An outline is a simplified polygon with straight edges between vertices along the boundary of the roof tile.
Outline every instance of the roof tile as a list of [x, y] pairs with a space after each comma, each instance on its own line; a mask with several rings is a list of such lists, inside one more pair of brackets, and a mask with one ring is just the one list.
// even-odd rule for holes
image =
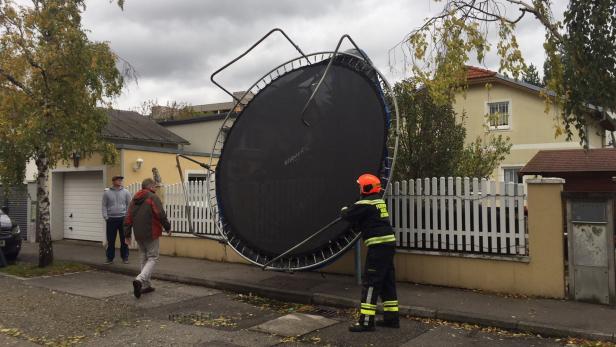
[[119, 110], [109, 110], [107, 113], [109, 121], [102, 133], [105, 138], [115, 140], [133, 140], [158, 143], [177, 144], [188, 144], [188, 141], [165, 128], [144, 116], [136, 112]]
[[472, 66], [467, 66], [467, 78], [468, 80], [484, 78], [496, 76], [497, 72]]
[[616, 172], [616, 148], [602, 148], [600, 149], [592, 149], [586, 150], [580, 149], [558, 150], [543, 150], [538, 152], [520, 171], [521, 174], [535, 174], [571, 172]]

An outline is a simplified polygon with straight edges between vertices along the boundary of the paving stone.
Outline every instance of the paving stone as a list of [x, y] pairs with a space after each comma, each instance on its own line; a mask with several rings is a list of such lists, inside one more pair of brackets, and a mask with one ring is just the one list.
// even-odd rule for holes
[[354, 322], [349, 321], [343, 322], [308, 334], [301, 337], [300, 342], [307, 343], [317, 343], [323, 346], [367, 346], [380, 347], [399, 346], [405, 343], [411, 339], [424, 333], [430, 329], [428, 325], [418, 321], [402, 318], [399, 329], [377, 327], [374, 332], [350, 333], [347, 328]]
[[562, 345], [553, 340], [547, 339], [543, 339], [531, 336], [511, 336], [485, 333], [480, 331], [463, 329], [446, 326], [442, 326], [433, 329], [405, 343], [400, 347], [490, 347], [494, 346], [513, 347], [554, 347]]
[[152, 284], [156, 290], [150, 293], [144, 294], [138, 299], [134, 297], [132, 290], [132, 283], [130, 292], [111, 297], [106, 300], [108, 300], [142, 309], [149, 309], [182, 302], [188, 300], [219, 294], [220, 291], [203, 287], [191, 286], [161, 281], [153, 281]]
[[280, 338], [247, 330], [230, 332], [201, 327], [179, 324], [167, 321], [153, 320], [142, 320], [131, 324], [116, 327], [95, 338], [86, 341], [81, 345], [89, 347], [116, 346], [120, 347], [135, 346], [165, 347], [170, 346], [229, 346], [263, 347], [276, 345], [280, 343]]
[[299, 313], [292, 313], [264, 323], [250, 329], [253, 330], [283, 336], [291, 337], [304, 335], [313, 331], [324, 328], [339, 323], [338, 321], [320, 316], [316, 315], [303, 314]]
[[186, 300], [176, 304], [158, 307], [148, 310], [147, 315], [159, 319], [168, 319], [175, 322], [186, 324], [202, 324], [205, 326], [219, 330], [236, 330], [247, 329], [279, 317], [283, 315], [283, 313], [239, 301], [234, 299], [234, 295], [222, 293], [220, 294]]
[[26, 280], [27, 284], [67, 293], [74, 294], [99, 299], [132, 292], [132, 277], [105, 272], [91, 271], [78, 273], [58, 276], [37, 278]]

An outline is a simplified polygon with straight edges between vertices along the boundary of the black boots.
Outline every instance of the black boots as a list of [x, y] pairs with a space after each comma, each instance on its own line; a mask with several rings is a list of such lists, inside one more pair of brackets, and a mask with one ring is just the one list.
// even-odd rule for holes
[[395, 328], [400, 328], [400, 324], [399, 320], [377, 320], [374, 325], [372, 322], [367, 325], [356, 323], [348, 328], [350, 332], [370, 332], [375, 330], [375, 325], [380, 327]]
[[400, 328], [399, 320], [378, 320], [374, 323], [376, 323], [376, 326], [382, 327], [395, 328]]
[[142, 289], [142, 285], [141, 281], [137, 280], [135, 280], [132, 282], [134, 291], [133, 290], [134, 296], [139, 299], [142, 293], [141, 291]]
[[355, 324], [349, 327], [349, 331], [352, 332], [365, 332], [374, 331], [375, 329], [374, 325], [373, 324], [365, 325], [359, 323], [355, 323]]

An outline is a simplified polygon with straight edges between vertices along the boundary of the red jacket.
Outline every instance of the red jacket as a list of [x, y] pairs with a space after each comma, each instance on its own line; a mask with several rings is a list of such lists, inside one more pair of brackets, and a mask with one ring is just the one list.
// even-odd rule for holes
[[167, 232], [172, 228], [168, 220], [160, 199], [153, 190], [147, 189], [142, 189], [136, 193], [131, 202], [128, 209], [127, 214], [124, 220], [124, 232], [126, 237], [131, 237], [131, 230], [134, 232], [136, 240], [140, 241], [148, 239], [155, 240], [161, 236], [163, 227]]

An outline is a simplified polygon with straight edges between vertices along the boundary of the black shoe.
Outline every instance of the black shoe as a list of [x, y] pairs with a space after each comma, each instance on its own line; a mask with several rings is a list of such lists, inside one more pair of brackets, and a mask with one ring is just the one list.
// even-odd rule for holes
[[134, 280], [133, 282], [134, 296], [139, 299], [142, 293], [142, 283], [138, 280]]
[[395, 328], [400, 328], [400, 325], [399, 320], [378, 320], [375, 322], [376, 326], [382, 327]]
[[113, 264], [113, 260], [109, 260], [109, 259], [105, 261], [104, 264], [107, 265]]
[[364, 325], [357, 323], [349, 327], [349, 331], [352, 332], [367, 332], [374, 331], [375, 329], [374, 325]]
[[128, 259], [123, 259], [123, 264], [128, 264], [129, 263]]
[[150, 293], [155, 291], [155, 288], [150, 286], [151, 287], [144, 288], [141, 290], [141, 294], [145, 294]]

